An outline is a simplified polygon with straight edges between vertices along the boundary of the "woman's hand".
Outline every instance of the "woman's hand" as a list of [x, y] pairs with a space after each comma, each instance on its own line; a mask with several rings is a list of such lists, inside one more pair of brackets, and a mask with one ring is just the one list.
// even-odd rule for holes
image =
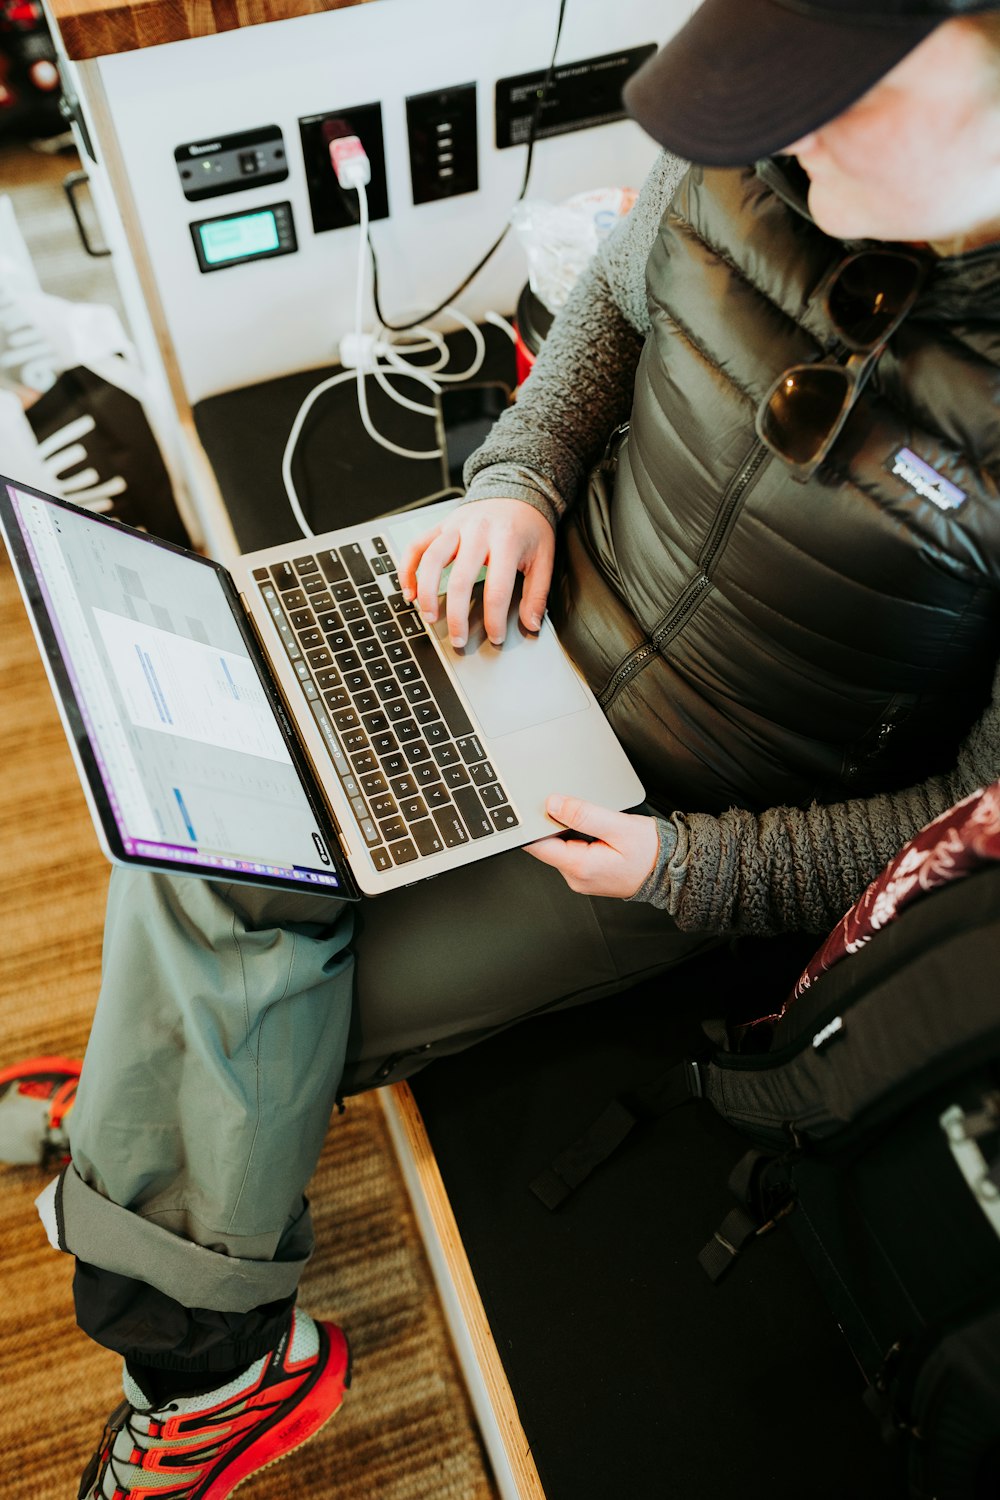
[[397, 571], [405, 598], [415, 599], [427, 622], [438, 619], [440, 578], [446, 566], [452, 564], [446, 599], [447, 624], [452, 644], [458, 649], [466, 644], [472, 589], [484, 563], [487, 569], [483, 598], [484, 622], [489, 639], [498, 646], [505, 639], [508, 612], [518, 572], [525, 576], [518, 616], [526, 629], [535, 633], [540, 627], [551, 579], [555, 546], [553, 527], [542, 513], [523, 501], [499, 498], [482, 500], [456, 508], [443, 522], [410, 545]]
[[555, 795], [546, 800], [546, 810], [549, 816], [568, 830], [585, 835], [583, 839], [565, 838], [559, 835], [544, 838], [524, 847], [527, 853], [558, 870], [572, 890], [587, 895], [626, 898], [633, 896], [653, 869], [658, 853], [659, 837], [655, 819], [650, 816], [617, 812], [574, 798]]

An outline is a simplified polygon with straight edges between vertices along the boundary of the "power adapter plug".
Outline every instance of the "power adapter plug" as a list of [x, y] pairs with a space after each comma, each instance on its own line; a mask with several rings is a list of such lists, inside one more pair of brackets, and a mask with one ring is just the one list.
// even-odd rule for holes
[[342, 367], [346, 369], [352, 368], [370, 372], [375, 366], [378, 349], [377, 336], [373, 333], [361, 333], [351, 332], [342, 337], [339, 344], [339, 356]]

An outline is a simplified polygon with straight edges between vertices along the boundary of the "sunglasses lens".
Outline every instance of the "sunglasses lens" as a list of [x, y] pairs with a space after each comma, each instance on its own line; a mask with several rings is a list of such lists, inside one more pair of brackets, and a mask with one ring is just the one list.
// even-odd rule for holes
[[764, 441], [789, 462], [800, 465], [809, 464], [817, 458], [836, 426], [850, 396], [851, 380], [844, 368], [827, 365], [796, 367], [786, 372], [771, 393], [760, 413], [758, 430]]
[[831, 319], [844, 338], [856, 348], [871, 348], [881, 342], [912, 306], [919, 285], [921, 270], [919, 263], [905, 256], [888, 252], [871, 251], [859, 254], [845, 262], [829, 289], [827, 299]]

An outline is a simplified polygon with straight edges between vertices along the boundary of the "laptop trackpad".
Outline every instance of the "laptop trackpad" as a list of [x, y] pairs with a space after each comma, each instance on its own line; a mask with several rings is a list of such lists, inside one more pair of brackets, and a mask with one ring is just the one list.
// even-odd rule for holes
[[495, 738], [589, 708], [589, 701], [572, 666], [559, 645], [547, 617], [538, 636], [525, 632], [517, 617], [517, 596], [509, 614], [506, 640], [500, 648], [491, 644], [484, 630], [482, 611], [482, 588], [474, 590], [467, 645], [458, 652], [449, 644], [446, 621], [441, 617], [433, 628], [488, 738]]

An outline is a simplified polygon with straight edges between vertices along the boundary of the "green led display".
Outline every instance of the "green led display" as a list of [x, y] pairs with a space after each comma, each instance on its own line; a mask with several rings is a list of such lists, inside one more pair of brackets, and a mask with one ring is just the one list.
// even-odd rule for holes
[[278, 249], [279, 238], [273, 210], [267, 210], [231, 218], [204, 223], [198, 226], [205, 261], [210, 267], [250, 256], [261, 255]]

